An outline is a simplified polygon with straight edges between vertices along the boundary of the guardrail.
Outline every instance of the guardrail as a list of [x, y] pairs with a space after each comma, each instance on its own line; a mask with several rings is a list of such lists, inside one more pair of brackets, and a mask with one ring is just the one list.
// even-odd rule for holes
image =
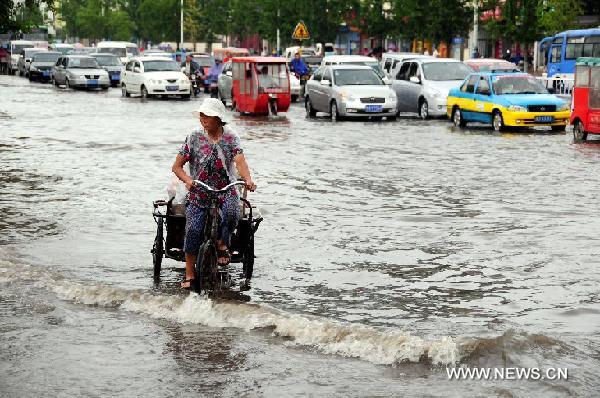
[[560, 77], [535, 77], [548, 89], [553, 89], [555, 94], [560, 97], [569, 98], [571, 97], [574, 85], [574, 78]]

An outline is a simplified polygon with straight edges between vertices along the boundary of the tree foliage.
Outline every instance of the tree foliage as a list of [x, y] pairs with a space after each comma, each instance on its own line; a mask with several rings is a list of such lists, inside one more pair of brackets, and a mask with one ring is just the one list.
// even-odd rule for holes
[[50, 0], [27, 0], [20, 2], [15, 2], [11, 0], [0, 0], [0, 33], [12, 31], [13, 32], [19, 32], [27, 33], [43, 24], [44, 18], [39, 8], [42, 7], [46, 10], [51, 11], [54, 9], [54, 1]]

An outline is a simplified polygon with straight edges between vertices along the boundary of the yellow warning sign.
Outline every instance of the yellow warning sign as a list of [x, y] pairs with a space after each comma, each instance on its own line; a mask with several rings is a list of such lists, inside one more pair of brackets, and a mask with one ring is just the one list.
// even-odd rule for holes
[[310, 38], [310, 35], [308, 30], [304, 22], [300, 21], [296, 26], [293, 32], [292, 37], [293, 39], [300, 40], [306, 40]]

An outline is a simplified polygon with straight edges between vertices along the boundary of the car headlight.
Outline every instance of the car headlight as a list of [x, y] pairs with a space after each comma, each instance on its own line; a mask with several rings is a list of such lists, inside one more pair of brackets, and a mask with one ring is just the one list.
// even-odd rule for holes
[[185, 80], [183, 79], [179, 81], [179, 83], [185, 85], [187, 83], [189, 83], [189, 80]]
[[527, 108], [523, 107], [524, 106], [514, 105], [510, 105], [508, 108], [509, 111], [514, 112], [527, 112]]
[[348, 101], [353, 101], [357, 99], [358, 98], [354, 95], [344, 91], [341, 91], [339, 94], [342, 99]]
[[30, 65], [30, 71], [37, 71], [37, 69], [34, 65]]
[[431, 89], [430, 91], [429, 89], [429, 95], [430, 95], [434, 98], [438, 98], [442, 97], [442, 93], [439, 91]]
[[570, 109], [570, 104], [568, 103], [563, 103], [563, 104], [558, 106], [557, 109], [559, 111], [569, 111]]
[[388, 99], [389, 99], [393, 101], [397, 100], [397, 96], [395, 92], [394, 91], [390, 91], [388, 95]]

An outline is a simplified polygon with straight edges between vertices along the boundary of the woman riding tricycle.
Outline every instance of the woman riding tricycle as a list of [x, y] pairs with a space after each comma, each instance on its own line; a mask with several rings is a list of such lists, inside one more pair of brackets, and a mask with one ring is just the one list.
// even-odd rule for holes
[[[210, 98], [204, 100], [199, 109], [192, 114], [199, 118], [201, 126], [189, 135], [180, 149], [172, 168], [175, 174], [185, 185], [188, 190], [185, 209], [185, 234], [183, 249], [186, 265], [185, 279], [180, 286], [187, 289], [200, 287], [196, 268], [202, 265], [198, 255], [202, 248], [206, 253], [206, 247], [200, 247], [211, 240], [211, 231], [219, 235], [214, 237], [214, 261], [221, 267], [227, 266], [231, 260], [231, 236], [239, 225], [240, 211], [240, 201], [247, 204], [250, 209], [252, 235], [261, 220], [252, 219], [252, 209], [244, 198], [240, 198], [235, 185], [239, 184], [236, 179], [236, 168], [246, 189], [253, 191], [257, 188], [253, 181], [238, 137], [227, 124], [226, 111], [224, 105], [217, 99]], [[185, 172], [183, 166], [188, 162], [191, 176]], [[207, 221], [213, 222], [208, 226]]]

